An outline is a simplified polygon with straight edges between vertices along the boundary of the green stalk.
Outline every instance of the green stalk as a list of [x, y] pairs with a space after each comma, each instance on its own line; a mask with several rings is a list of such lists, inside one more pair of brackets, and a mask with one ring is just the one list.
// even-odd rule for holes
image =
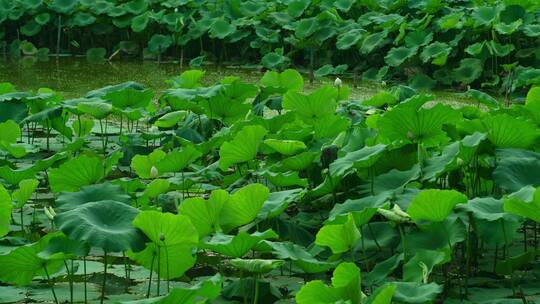
[[158, 263], [157, 268], [158, 266], [157, 274], [158, 278], [157, 287], [157, 296], [160, 296], [160, 291], [161, 273], [161, 269], [160, 265], [161, 259], [161, 250], [159, 244], [157, 248]]
[[258, 304], [259, 292], [258, 275], [256, 275], [258, 274], [254, 275], [254, 295], [253, 304]]
[[100, 303], [103, 304], [104, 302], [106, 285], [107, 269], [107, 251], [104, 251], [104, 272], [102, 284], [101, 297]]
[[60, 303], [58, 301], [54, 287], [54, 283], [51, 279], [45, 264], [43, 265], [44, 271], [45, 273], [49, 284], [56, 304]]
[[145, 297], [149, 298], [150, 296], [151, 287], [153, 271], [154, 262], [155, 262], [156, 253], [154, 250], [153, 254], [150, 268], [149, 281], [147, 293], [147, 296]]
[[407, 261], [407, 246], [405, 237], [403, 229], [402, 224], [398, 224], [398, 229], [399, 231], [402, 244], [402, 248], [404, 256], [404, 261]]
[[83, 259], [83, 263], [84, 281], [84, 303], [86, 304], [88, 303], [87, 294], [87, 269], [86, 256], [84, 256]]

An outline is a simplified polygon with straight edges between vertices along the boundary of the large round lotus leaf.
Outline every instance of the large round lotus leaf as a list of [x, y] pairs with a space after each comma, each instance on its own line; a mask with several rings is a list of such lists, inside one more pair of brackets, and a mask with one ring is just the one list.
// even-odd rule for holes
[[170, 128], [176, 126], [180, 120], [182, 120], [188, 115], [188, 111], [174, 111], [166, 114], [162, 116], [154, 122], [154, 125], [160, 128]]
[[380, 144], [373, 146], [368, 146], [352, 152], [347, 153], [344, 157], [339, 158], [330, 164], [329, 168], [330, 174], [334, 177], [342, 177], [349, 173], [354, 169], [367, 168], [371, 167], [383, 154], [386, 149], [386, 145]]
[[22, 53], [27, 56], [31, 56], [36, 55], [38, 51], [37, 49], [32, 43], [27, 41], [23, 41], [20, 46]]
[[406, 47], [400, 47], [398, 48], [392, 48], [385, 57], [385, 62], [390, 66], [391, 66], [395, 67], [400, 65], [404, 62], [409, 58], [410, 58], [416, 54], [418, 49], [417, 47], [412, 47], [408, 48]]
[[57, 168], [51, 169], [49, 172], [49, 181], [52, 192], [71, 191], [78, 191], [83, 186], [92, 184], [102, 179], [105, 175], [105, 166], [99, 158], [84, 156], [79, 156], [81, 157], [74, 158], [64, 163]]
[[43, 2], [43, 0], [21, 0], [23, 1], [18, 1], [19, 5], [28, 10], [37, 9]]
[[374, 50], [382, 46], [383, 43], [388, 34], [384, 31], [380, 32], [371, 34], [364, 39], [360, 48], [362, 53], [365, 54], [371, 53]]
[[132, 19], [131, 27], [134, 32], [142, 32], [147, 26], [150, 20], [150, 16], [148, 12], [141, 15], [137, 16]]
[[8, 254], [0, 255], [0, 281], [20, 285], [28, 285], [36, 275], [45, 276], [45, 268], [49, 274], [52, 274], [59, 270], [63, 265], [63, 261], [48, 261], [38, 256], [38, 254], [47, 247], [51, 239], [59, 236], [59, 233], [49, 233], [37, 242], [32, 244], [19, 247], [9, 252]]
[[236, 26], [222, 19], [219, 19], [212, 23], [212, 24], [209, 31], [211, 37], [216, 38], [223, 39], [231, 34], [236, 31]]
[[416, 221], [426, 221], [441, 222], [445, 220], [457, 204], [467, 203], [467, 197], [463, 194], [454, 190], [446, 190], [431, 189], [427, 190], [424, 190], [417, 194], [407, 209], [407, 212], [412, 219]]
[[293, 0], [288, 3], [287, 12], [289, 15], [296, 18], [302, 15], [304, 11], [308, 8], [311, 3], [311, 0]]
[[350, 48], [358, 42], [363, 36], [366, 32], [365, 30], [359, 29], [354, 29], [356, 30], [349, 31], [342, 34], [337, 37], [336, 46], [337, 48], [341, 50], [345, 50]]
[[132, 14], [137, 15], [142, 13], [147, 10], [148, 5], [148, 1], [146, 0], [133, 0], [129, 2], [128, 2], [123, 5], [126, 11], [127, 11]]
[[417, 303], [417, 304], [430, 302], [434, 300], [443, 290], [442, 286], [435, 283], [424, 284], [416, 282], [392, 282], [390, 283], [397, 286], [394, 296], [394, 300], [403, 303]]
[[90, 246], [83, 242], [73, 240], [62, 234], [52, 238], [47, 245], [38, 255], [41, 258], [48, 260], [62, 260], [73, 259], [79, 257], [87, 256], [90, 250]]
[[41, 31], [41, 25], [37, 22], [33, 20], [30, 20], [30, 21], [20, 28], [21, 33], [26, 36], [33, 36], [37, 34]]
[[483, 119], [482, 122], [486, 129], [488, 134], [488, 139], [496, 146], [502, 148], [527, 148], [531, 147], [540, 135], [538, 128], [535, 124], [526, 120], [506, 114], [489, 115]]
[[269, 189], [261, 184], [253, 183], [241, 188], [232, 194], [224, 204], [221, 212], [220, 221], [221, 226], [224, 232], [228, 232], [235, 228], [249, 223], [256, 218], [262, 206], [269, 196]]
[[71, 17], [69, 24], [73, 26], [84, 27], [92, 24], [96, 21], [96, 17], [88, 13], [80, 12], [77, 13]]
[[305, 18], [307, 19], [302, 19], [297, 22], [296, 25], [295, 30], [295, 34], [298, 38], [303, 39], [307, 38], [308, 37], [316, 31], [319, 25], [319, 23], [316, 18]]
[[420, 55], [421, 60], [425, 63], [431, 60], [432, 63], [438, 65], [442, 65], [446, 64], [447, 58], [452, 50], [451, 46], [443, 42], [435, 42], [425, 47]]
[[338, 91], [336, 88], [328, 86], [323, 86], [310, 94], [306, 95], [293, 91], [289, 91], [284, 95], [282, 104], [284, 109], [290, 110], [294, 110], [297, 115], [305, 122], [311, 124], [324, 117], [330, 116], [334, 114], [337, 106], [337, 97]]
[[130, 250], [138, 251], [144, 248], [145, 240], [144, 235], [132, 225], [133, 219], [139, 214], [139, 210], [123, 203], [109, 200], [103, 201], [91, 202], [69, 211], [58, 214], [55, 218], [55, 222], [58, 228], [64, 232], [69, 238], [90, 244], [91, 246], [101, 248], [106, 251], [115, 252]]
[[199, 240], [198, 233], [188, 217], [183, 215], [177, 215], [170, 213], [163, 213], [155, 211], [141, 211], [133, 221], [133, 225], [145, 233], [150, 240], [159, 246], [169, 246], [181, 244], [195, 246]]
[[242, 231], [235, 236], [218, 233], [208, 240], [205, 240], [201, 247], [230, 257], [240, 258], [262, 241], [266, 239], [274, 239], [279, 236], [272, 230], [270, 229], [263, 232], [256, 232], [250, 235], [248, 232]]
[[201, 238], [219, 229], [219, 224], [221, 212], [224, 205], [229, 199], [229, 195], [225, 190], [213, 190], [208, 200], [206, 200], [200, 197], [196, 197], [187, 199], [182, 202], [179, 207], [180, 214], [184, 215], [190, 218], [191, 221], [196, 228]]
[[112, 200], [130, 205], [131, 201], [131, 197], [125, 193], [121, 186], [109, 183], [104, 183], [102, 184], [90, 185], [81, 187], [79, 191], [75, 192], [61, 192], [56, 201], [56, 207], [61, 211], [69, 211], [87, 203], [105, 200]]
[[128, 87], [121, 90], [114, 91], [106, 94], [103, 99], [111, 101], [113, 106], [120, 109], [125, 109], [129, 108], [133, 109], [140, 108], [145, 108], [149, 104], [152, 99], [153, 95], [153, 91], [150, 89], [140, 90]]
[[288, 69], [280, 73], [275, 71], [269, 71], [264, 74], [260, 81], [263, 86], [281, 89], [284, 93], [289, 90], [298, 91], [302, 90], [304, 83], [302, 75], [297, 71], [292, 69]]
[[73, 10], [74, 10], [79, 3], [79, 1], [77, 0], [53, 0], [51, 4], [50, 5], [51, 9], [52, 9], [60, 13], [67, 14], [68, 14]]
[[170, 35], [154, 34], [148, 43], [148, 47], [149, 51], [156, 54], [160, 53], [164, 53], [172, 44], [172, 39]]
[[284, 64], [287, 60], [287, 58], [282, 54], [275, 52], [269, 52], [263, 56], [261, 60], [261, 64], [267, 68], [272, 69], [274, 69]]
[[[98, 99], [97, 101], [87, 102], [81, 102], [77, 104], [77, 110], [84, 113], [92, 116], [97, 119], [102, 119], [108, 116], [112, 111], [112, 104]], [[99, 55], [103, 55], [102, 51]]]
[[289, 156], [296, 154], [303, 151], [307, 148], [303, 141], [289, 140], [268, 139], [263, 142], [273, 150], [281, 154]]
[[422, 30], [417, 30], [407, 34], [405, 37], [405, 43], [406, 47], [411, 48], [417, 47], [424, 46], [431, 42], [433, 39], [433, 33], [424, 31]]
[[459, 67], [453, 71], [453, 75], [455, 80], [463, 84], [470, 84], [481, 76], [483, 69], [483, 65], [481, 59], [471, 58], [466, 58], [461, 61]]
[[11, 211], [13, 207], [11, 202], [11, 198], [4, 186], [0, 185], [0, 238], [4, 236], [9, 232], [9, 228], [11, 220]]
[[50, 21], [51, 17], [49, 13], [42, 13], [40, 14], [35, 16], [34, 19], [38, 24], [43, 25], [47, 24]]
[[479, 26], [483, 25], [484, 26], [490, 25], [494, 22], [497, 17], [499, 9], [495, 6], [480, 6], [475, 8], [472, 14], [473, 20], [474, 20], [476, 25]]
[[35, 179], [26, 179], [19, 182], [19, 188], [12, 193], [12, 198], [15, 203], [16, 203], [15, 207], [18, 208], [22, 208], [27, 202], [36, 189], [39, 184], [39, 181]]
[[494, 182], [501, 188], [511, 193], [519, 190], [527, 186], [540, 186], [540, 176], [536, 173], [540, 168], [540, 154], [532, 151], [515, 149], [501, 149], [496, 152], [497, 162], [497, 166], [493, 173]]
[[326, 246], [330, 248], [334, 254], [344, 253], [350, 250], [360, 238], [360, 232], [356, 226], [353, 216], [349, 214], [345, 223], [341, 224], [336, 224], [326, 225], [321, 228], [317, 234], [316, 237], [315, 243], [320, 246]]
[[230, 261], [231, 264], [238, 269], [252, 273], [266, 273], [283, 265], [285, 261], [281, 260], [275, 260], [253, 259], [241, 259], [237, 258]]
[[232, 141], [228, 141], [222, 144], [219, 151], [220, 158], [219, 162], [219, 166], [223, 171], [235, 164], [246, 162], [253, 159], [257, 154], [259, 146], [267, 132], [265, 128], [256, 124], [255, 126], [247, 126], [238, 132]]

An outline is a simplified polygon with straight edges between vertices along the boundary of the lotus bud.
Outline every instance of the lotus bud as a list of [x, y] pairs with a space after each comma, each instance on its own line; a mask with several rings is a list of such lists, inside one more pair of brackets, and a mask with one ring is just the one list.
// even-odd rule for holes
[[387, 83], [385, 81], [381, 81], [381, 85], [382, 87], [386, 87]]
[[[50, 208], [52, 211], [52, 208], [48, 207], [44, 207], [44, 212], [47, 217], [50, 221], [53, 221], [54, 220], [54, 216], [52, 212], [48, 209]], [[54, 213], [54, 210], [53, 211]]]
[[342, 87], [342, 80], [338, 77], [337, 76], [334, 82], [334, 86], [340, 88]]
[[178, 12], [178, 8], [175, 8], [174, 11], [176, 14]]
[[394, 222], [398, 223], [402, 222], [402, 218], [393, 212], [393, 211], [381, 208], [378, 208], [377, 211], [378, 213], [387, 219]]
[[423, 262], [419, 262], [419, 265], [422, 270], [422, 280], [424, 284], [426, 284], [428, 283], [429, 275], [429, 269], [425, 263]]
[[368, 115], [372, 115], [376, 113], [377, 112], [376, 109], [372, 108], [371, 108], [367, 110], [366, 113]]
[[457, 165], [460, 166], [460, 167], [464, 165], [464, 160], [458, 157], [456, 161]]
[[412, 131], [408, 131], [407, 133], [407, 137], [409, 140], [413, 140], [414, 138], [414, 133], [413, 135]]
[[165, 237], [163, 233], [160, 233], [159, 240], [160, 238], [160, 241], [164, 242], [165, 241]]
[[157, 168], [154, 166], [152, 166], [150, 172], [151, 179], [152, 178], [157, 178], [159, 173]]

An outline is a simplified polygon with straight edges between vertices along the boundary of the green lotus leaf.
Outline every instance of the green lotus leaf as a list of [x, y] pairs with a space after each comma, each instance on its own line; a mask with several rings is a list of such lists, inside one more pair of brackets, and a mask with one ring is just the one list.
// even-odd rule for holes
[[493, 173], [493, 178], [496, 184], [503, 189], [513, 193], [527, 186], [540, 186], [540, 179], [537, 174], [534, 173], [536, 169], [540, 168], [540, 154], [531, 151], [515, 149], [501, 149], [496, 152], [497, 162], [497, 166]]
[[145, 249], [139, 252], [135, 252], [129, 251], [127, 255], [136, 262], [147, 269], [151, 269], [158, 274], [161, 279], [173, 279], [182, 277], [186, 271], [195, 265], [197, 257], [193, 255], [193, 244], [178, 244], [159, 247], [154, 243], [148, 243]]
[[186, 199], [180, 204], [179, 209], [180, 214], [184, 215], [190, 218], [191, 221], [197, 230], [199, 235], [201, 238], [209, 234], [214, 231], [221, 231], [220, 222], [220, 218], [223, 206], [229, 199], [229, 194], [223, 190], [213, 190], [208, 200], [199, 197]]
[[494, 6], [479, 6], [474, 9], [472, 16], [476, 26], [491, 26], [495, 21], [499, 13], [499, 11], [498, 7]]
[[[12, 120], [16, 122], [19, 123], [28, 115], [28, 108], [26, 104], [22, 102], [15, 100], [10, 101], [6, 100], [7, 101], [0, 101], [0, 123], [7, 122], [5, 121]], [[0, 95], [0, 100], [2, 99]], [[1, 88], [1, 83], [0, 86]]]
[[85, 137], [85, 136], [90, 134], [92, 131], [94, 127], [94, 120], [92, 119], [81, 118], [80, 120], [75, 120], [72, 125], [73, 130], [76, 135], [80, 137]]
[[336, 45], [337, 49], [342, 50], [350, 49], [352, 46], [356, 45], [366, 32], [365, 30], [361, 29], [356, 29], [344, 33], [339, 35], [337, 38]]
[[164, 53], [173, 43], [172, 39], [170, 35], [154, 34], [151, 38], [148, 43], [148, 49], [151, 53], [158, 54]]
[[292, 140], [265, 139], [264, 144], [268, 146], [273, 150], [283, 155], [291, 156], [303, 151], [307, 148], [304, 142]]
[[69, 259], [74, 259], [78, 257], [83, 257], [88, 255], [90, 250], [90, 246], [83, 242], [73, 240], [62, 234], [51, 238], [46, 247], [42, 251], [38, 253], [38, 257], [47, 260], [58, 260], [63, 261]]
[[288, 59], [287, 57], [283, 55], [280, 51], [277, 50], [273, 52], [269, 52], [262, 57], [261, 62], [262, 65], [269, 69], [275, 69], [281, 66], [285, 65]]
[[312, 123], [317, 120], [323, 117], [334, 114], [337, 103], [337, 89], [329, 86], [323, 86], [312, 93], [307, 95], [292, 91], [286, 93], [283, 98], [283, 109], [294, 110], [297, 115], [304, 121], [308, 123]]
[[92, 14], [81, 12], [77, 12], [76, 14], [72, 16], [69, 23], [73, 26], [82, 27], [88, 26], [92, 24], [94, 24], [97, 19]]
[[296, 295], [296, 302], [300, 304], [317, 303], [336, 303], [341, 302], [360, 303], [362, 297], [361, 284], [360, 286], [361, 278], [360, 270], [354, 263], [344, 262], [337, 266], [333, 274], [331, 286], [327, 286], [320, 280], [311, 281], [304, 285]]
[[296, 189], [287, 190], [276, 192], [272, 192], [264, 203], [259, 212], [257, 218], [262, 219], [268, 219], [276, 217], [280, 215], [288, 206], [292, 202], [299, 200], [303, 196], [304, 192], [300, 187]]
[[443, 290], [442, 286], [435, 283], [424, 284], [416, 282], [393, 282], [389, 283], [396, 286], [393, 300], [400, 302], [406, 303], [410, 303], [419, 304], [429, 302], [434, 300]]
[[99, 158], [86, 156], [85, 155], [69, 160], [61, 165], [58, 168], [54, 168], [49, 171], [49, 182], [52, 192], [62, 192], [60, 191], [74, 192], [78, 191], [84, 186], [93, 184], [104, 178], [106, 174], [106, 167]]
[[21, 135], [21, 130], [18, 124], [11, 120], [0, 123], [0, 150], [4, 150], [16, 158], [20, 158], [25, 156], [27, 152], [24, 146], [17, 144], [17, 140]]
[[102, 98], [111, 102], [114, 107], [125, 110], [126, 109], [134, 109], [143, 108], [147, 107], [152, 99], [153, 95], [153, 91], [149, 89], [143, 90], [139, 90], [132, 88], [128, 87], [123, 89], [115, 91], [110, 92], [103, 96]]
[[528, 111], [530, 115], [533, 119], [536, 124], [539, 125], [540, 123], [540, 87], [534, 87], [529, 90], [527, 94], [524, 108]]
[[27, 202], [36, 189], [39, 184], [39, 181], [35, 179], [26, 179], [19, 182], [19, 188], [12, 193], [12, 197], [16, 204], [15, 205], [16, 208], [22, 208]]
[[122, 301], [121, 304], [154, 304], [152, 303], [161, 304], [190, 304], [199, 301], [211, 300], [219, 296], [221, 292], [223, 281], [223, 276], [219, 273], [192, 286], [186, 287], [179, 287], [172, 289], [168, 295], [154, 298], [132, 301]]
[[427, 146], [436, 146], [449, 140], [442, 128], [443, 125], [455, 123], [460, 120], [461, 114], [457, 111], [447, 106], [440, 104], [428, 109], [421, 106], [432, 97], [428, 96], [422, 96], [420, 95], [400, 104], [391, 110], [387, 111], [378, 119], [377, 124], [379, 135], [387, 140], [388, 143], [396, 141], [405, 142], [419, 142]]
[[366, 282], [366, 285], [377, 284], [384, 281], [396, 268], [400, 265], [404, 258], [404, 253], [398, 253], [380, 262], [375, 265], [371, 272], [368, 273], [363, 276], [364, 282]]
[[448, 55], [452, 52], [452, 47], [447, 44], [443, 42], [433, 42], [424, 48], [420, 55], [420, 59], [425, 63], [431, 60], [431, 63], [441, 66], [445, 65], [447, 60]]
[[82, 186], [78, 192], [63, 192], [59, 193], [56, 203], [56, 207], [61, 211], [68, 211], [90, 202], [106, 200], [112, 200], [130, 205], [131, 203], [131, 197], [125, 193], [121, 186], [106, 182], [106, 183], [92, 185]]
[[205, 74], [205, 72], [201, 70], [186, 70], [179, 76], [173, 78], [168, 81], [174, 88], [180, 88], [193, 89], [198, 87], [202, 87], [201, 81]]
[[146, 0], [133, 0], [124, 4], [125, 9], [130, 13], [136, 15], [140, 14], [147, 10], [148, 5], [148, 1]]
[[315, 160], [318, 157], [319, 153], [315, 152], [304, 152], [297, 155], [284, 159], [276, 165], [280, 171], [284, 172], [292, 170], [293, 171], [300, 171], [305, 169], [311, 165]]
[[417, 47], [424, 46], [430, 43], [433, 39], [433, 35], [432, 33], [421, 30], [417, 30], [407, 34], [405, 37], [405, 43], [406, 47], [411, 48]]
[[459, 67], [453, 70], [453, 75], [456, 80], [463, 84], [469, 84], [479, 78], [481, 74], [483, 69], [483, 65], [481, 60], [474, 58], [465, 58], [460, 61]]
[[373, 304], [391, 304], [396, 288], [396, 286], [392, 284], [386, 284], [376, 289], [373, 294], [369, 297], [368, 303]]
[[260, 211], [264, 203], [269, 198], [269, 189], [263, 185], [255, 183], [246, 186], [233, 193], [223, 205], [220, 217], [220, 224], [224, 232], [228, 232], [235, 228], [249, 223], [255, 219]]
[[112, 111], [112, 105], [109, 103], [99, 99], [94, 101], [89, 101], [79, 102], [77, 105], [77, 110], [81, 112], [92, 116], [97, 119], [103, 119], [107, 117]]
[[252, 273], [266, 273], [283, 265], [285, 261], [281, 260], [275, 260], [253, 259], [243, 259], [238, 258], [230, 260], [231, 265], [241, 270], [246, 271]]
[[350, 214], [348, 214], [346, 222], [342, 224], [338, 224], [324, 225], [319, 231], [316, 236], [315, 243], [320, 246], [326, 246], [330, 248], [334, 254], [344, 253], [352, 249], [357, 241], [360, 239], [360, 232], [355, 224], [354, 217]]
[[360, 49], [363, 54], [368, 54], [372, 52], [372, 51], [381, 47], [384, 41], [388, 34], [387, 32], [383, 31], [381, 32], [371, 34], [364, 39], [363, 41]]
[[334, 2], [334, 6], [339, 10], [344, 11], [342, 12], [347, 12], [351, 9], [352, 5], [356, 2], [353, 0], [338, 0]]
[[438, 26], [442, 29], [445, 30], [455, 29], [459, 29], [463, 26], [463, 22], [461, 21], [464, 15], [464, 12], [455, 12], [453, 13], [447, 14], [443, 16], [438, 20], [437, 21]]
[[154, 122], [154, 125], [160, 128], [171, 128], [177, 125], [179, 121], [183, 120], [187, 115], [188, 113], [185, 111], [174, 111], [166, 114], [162, 116]]
[[299, 177], [299, 173], [294, 171], [284, 172], [277, 172], [265, 171], [263, 175], [268, 181], [275, 186], [279, 187], [283, 187], [298, 186], [307, 187], [308, 183], [307, 179]]
[[23, 0], [25, 1], [20, 1], [19, 4], [26, 9], [30, 10], [39, 8], [43, 3], [43, 0]]
[[239, 258], [243, 256], [248, 252], [255, 247], [262, 241], [268, 239], [274, 239], [278, 237], [276, 233], [270, 229], [263, 232], [257, 232], [250, 234], [244, 231], [239, 232], [236, 236], [222, 234], [218, 233], [208, 240], [205, 240], [201, 247], [230, 257]]
[[330, 269], [335, 267], [336, 263], [319, 261], [310, 253], [304, 248], [300, 246], [293, 243], [275, 242], [267, 242], [272, 248], [274, 253], [278, 258], [283, 259], [289, 259], [294, 262], [292, 263], [301, 269], [306, 273], [319, 273], [328, 271]]
[[288, 3], [287, 12], [289, 15], [296, 18], [301, 16], [306, 9], [310, 6], [311, 2], [311, 0], [293, 0]]
[[191, 222], [189, 218], [183, 215], [177, 215], [170, 213], [163, 213], [155, 211], [141, 211], [136, 217], [133, 222], [133, 225], [138, 228], [154, 243], [161, 247], [164, 247], [178, 245], [190, 245], [194, 247], [196, 246], [199, 240], [197, 231]]
[[501, 219], [505, 219], [506, 220], [514, 216], [503, 211], [503, 201], [501, 200], [489, 197], [484, 198], [476, 198], [471, 200], [466, 204], [459, 205], [458, 208], [470, 212], [475, 219], [483, 220], [491, 222], [492, 221], [497, 221]]
[[529, 37], [536, 37], [540, 36], [540, 24], [529, 24], [522, 26], [522, 30], [525, 35]]
[[257, 125], [252, 126], [247, 126], [241, 129], [236, 135], [233, 140], [225, 142], [221, 145], [219, 152], [220, 157], [219, 164], [220, 169], [225, 170], [233, 165], [245, 162], [252, 160], [257, 154], [260, 145], [267, 131], [264, 127]]
[[504, 35], [508, 35], [512, 34], [519, 29], [519, 27], [523, 24], [523, 20], [521, 19], [516, 20], [516, 21], [509, 23], [500, 22], [496, 23], [494, 27], [496, 31], [500, 34]]
[[38, 51], [36, 47], [30, 42], [26, 41], [22, 41], [20, 46], [21, 52], [22, 50], [23, 55], [29, 56], [33, 56], [37, 54]]
[[[138, 176], [145, 179], [158, 177], [168, 173], [177, 172], [181, 171], [201, 156], [202, 154], [192, 146], [187, 146], [183, 148], [174, 150], [167, 154], [161, 150], [157, 149], [148, 155], [137, 155], [132, 159], [131, 166], [134, 169]], [[152, 176], [152, 169], [154, 166], [157, 171], [157, 176]]]
[[484, 104], [488, 106], [498, 106], [498, 101], [487, 93], [478, 90], [472, 89], [467, 90], [467, 95], [473, 98], [480, 103]]
[[268, 87], [279, 89], [283, 92], [290, 90], [298, 91], [302, 90], [304, 83], [303, 78], [299, 72], [292, 69], [288, 69], [280, 73], [275, 71], [267, 71], [263, 76], [260, 81], [263, 86]]
[[428, 190], [424, 190], [417, 194], [412, 201], [407, 209], [407, 212], [414, 221], [423, 221], [442, 222], [448, 217], [456, 205], [467, 203], [467, 197], [463, 194], [454, 190], [446, 190], [430, 189]]
[[396, 67], [401, 65], [402, 64], [408, 59], [415, 55], [416, 55], [418, 48], [416, 47], [406, 48], [408, 47], [399, 47], [397, 48], [392, 48], [385, 57], [385, 62], [390, 66]]
[[36, 275], [45, 276], [45, 273], [53, 274], [63, 266], [63, 261], [47, 261], [46, 259], [40, 258], [38, 254], [47, 247], [50, 240], [58, 236], [58, 233], [51, 233], [46, 235], [37, 242], [35, 243], [19, 247], [11, 251], [7, 254], [0, 255], [0, 281], [17, 285], [28, 285]]
[[482, 123], [487, 131], [488, 138], [495, 146], [503, 148], [528, 148], [532, 146], [540, 134], [540, 133], [537, 127], [534, 123], [506, 114], [487, 115], [482, 121]]
[[134, 32], [141, 32], [145, 30], [150, 20], [150, 16], [149, 12], [146, 12], [142, 14], [137, 16], [132, 19], [131, 28]]
[[356, 151], [351, 152], [347, 153], [344, 157], [339, 158], [330, 164], [329, 169], [331, 176], [336, 177], [342, 177], [350, 173], [355, 170], [359, 169], [368, 168], [372, 166], [382, 155], [386, 149], [386, 145], [378, 144], [379, 145], [364, 147]]
[[[91, 48], [86, 51], [86, 59], [92, 62], [99, 62], [104, 60], [107, 53], [106, 49], [104, 48]], [[95, 115], [91, 113], [96, 113], [94, 112], [90, 112], [87, 114]]]
[[209, 34], [210, 32], [210, 37], [215, 38], [223, 39], [231, 34], [236, 31], [236, 26], [223, 19], [216, 19], [218, 20], [214, 21], [210, 27]]
[[[521, 216], [525, 218], [533, 220], [536, 222], [540, 222], [540, 191], [531, 186], [527, 186], [509, 196], [504, 199], [504, 211], [513, 214]], [[527, 197], [528, 195], [522, 195], [524, 194], [528, 194], [533, 193], [532, 197]]]
[[143, 248], [145, 240], [143, 234], [132, 225], [134, 218], [139, 214], [139, 210], [123, 203], [110, 200], [99, 201], [87, 203], [69, 211], [63, 212], [57, 215], [54, 220], [59, 229], [63, 231], [68, 237], [74, 240], [85, 242], [94, 247], [97, 247], [109, 252], [117, 252], [133, 250], [137, 251]]
[[38, 34], [41, 31], [42, 27], [39, 23], [34, 20], [30, 20], [20, 28], [21, 33], [26, 36], [34, 36]]
[[499, 275], [511, 275], [517, 270], [523, 269], [527, 267], [531, 262], [535, 260], [538, 253], [538, 250], [530, 250], [520, 254], [516, 256], [512, 256], [507, 258], [503, 261], [497, 263], [496, 268], [496, 273]]
[[304, 18], [296, 22], [295, 31], [296, 38], [297, 37], [301, 39], [305, 39], [312, 35], [318, 28], [319, 24], [318, 20], [315, 18]]
[[432, 272], [434, 267], [447, 263], [451, 260], [450, 252], [447, 250], [418, 250], [415, 255], [404, 264], [403, 269], [403, 277], [404, 281], [413, 282], [423, 282]]
[[53, 0], [51, 4], [50, 3], [50, 8], [57, 12], [68, 15], [70, 13], [79, 5], [79, 1], [77, 0]]
[[11, 221], [11, 212], [13, 207], [9, 193], [4, 187], [4, 186], [0, 184], [0, 237], [6, 236], [9, 232], [9, 228]]
[[491, 54], [499, 57], [503, 57], [509, 55], [514, 49], [515, 51], [515, 46], [512, 44], [507, 44], [503, 45], [493, 40], [486, 42], [486, 45], [488, 49]]

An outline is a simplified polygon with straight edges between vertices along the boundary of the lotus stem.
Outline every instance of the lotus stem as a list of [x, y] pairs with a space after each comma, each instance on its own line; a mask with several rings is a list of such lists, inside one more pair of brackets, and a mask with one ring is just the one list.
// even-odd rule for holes
[[60, 15], [58, 15], [57, 32], [57, 37], [56, 52], [56, 56], [58, 59], [60, 52], [61, 32], [62, 26], [62, 19], [61, 21], [62, 16]]
[[84, 303], [86, 304], [88, 303], [87, 294], [87, 269], [86, 256], [84, 256], [83, 259], [83, 265], [84, 283]]
[[167, 292], [170, 293], [170, 284], [169, 279], [170, 281], [169, 272], [169, 257], [167, 247], [165, 247], [166, 263], [166, 268], [167, 286]]
[[255, 276], [254, 274], [254, 295], [253, 304], [257, 304], [258, 303], [259, 293], [258, 274], [257, 273]]
[[403, 229], [402, 224], [398, 224], [398, 229], [400, 234], [402, 246], [402, 248], [404, 256], [404, 260], [407, 261], [408, 254], [407, 253], [407, 246], [405, 237]]
[[72, 304], [73, 302], [73, 277], [72, 272], [71, 272], [73, 270], [73, 262], [71, 259], [71, 271], [70, 270], [70, 269], [67, 262], [65, 260], [64, 263], [68, 277], [69, 282], [70, 294], [70, 303]]
[[382, 250], [380, 244], [378, 242], [376, 235], [373, 231], [371, 226], [369, 222], [368, 221], [367, 225], [371, 235], [373, 238], [375, 244], [378, 250], [380, 251]]
[[23, 234], [23, 235], [25, 234], [24, 223], [24, 206], [20, 208], [20, 221], [21, 231]]
[[150, 296], [151, 286], [152, 282], [153, 268], [155, 260], [156, 254], [155, 250], [153, 253], [150, 269], [149, 280], [149, 281], [147, 293], [147, 296], [145, 297], [149, 298]]
[[157, 285], [157, 296], [160, 296], [160, 291], [161, 273], [161, 248], [158, 244], [157, 249], [157, 259], [158, 261], [157, 268], [158, 266], [157, 273], [158, 280]]
[[106, 286], [107, 268], [107, 251], [104, 251], [104, 271], [102, 283], [101, 297], [100, 302], [102, 304], [104, 303], [105, 293]]
[[49, 284], [56, 304], [60, 303], [58, 301], [58, 300], [54, 287], [54, 283], [51, 279], [47, 269], [46, 264], [43, 265], [44, 271], [45, 273]]

